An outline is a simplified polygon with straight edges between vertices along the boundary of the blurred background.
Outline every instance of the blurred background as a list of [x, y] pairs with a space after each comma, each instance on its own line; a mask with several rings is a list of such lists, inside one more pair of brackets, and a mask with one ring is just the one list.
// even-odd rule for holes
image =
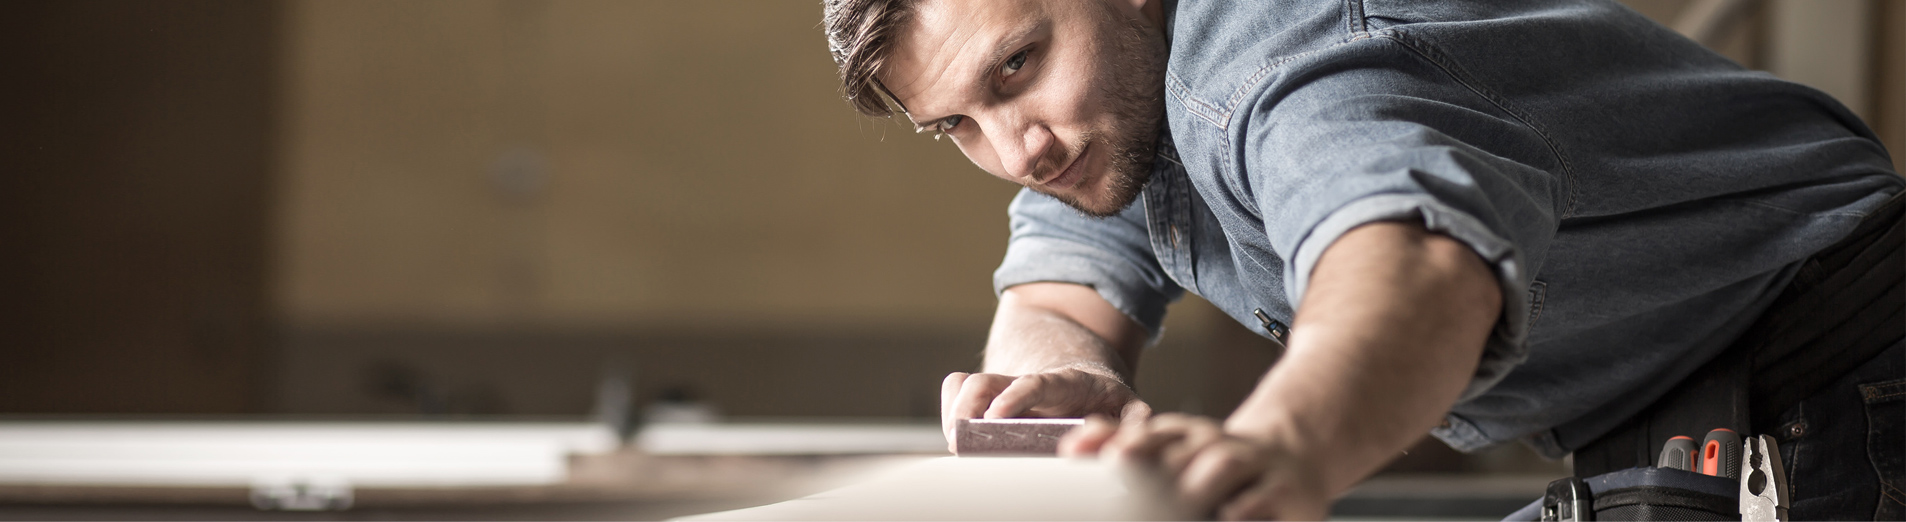
[[[161, 2], [24, 0], [0, 8], [0, 265], [0, 413], [10, 418], [580, 418], [674, 404], [714, 418], [886, 419], [933, 422], [943, 374], [975, 369], [994, 303], [989, 278], [1007, 243], [1005, 206], [1017, 187], [983, 174], [953, 148], [888, 121], [862, 118], [842, 103], [813, 1], [369, 0], [176, 0]], [[1627, 6], [1701, 38], [1740, 63], [1817, 86], [1842, 100], [1882, 135], [1898, 161], [1906, 149], [1906, 0], [1626, 1]], [[1159, 409], [1224, 416], [1276, 358], [1275, 348], [1190, 296], [1173, 308], [1163, 340], [1141, 365], [1139, 389]], [[1559, 470], [1514, 447], [1492, 456], [1458, 456], [1430, 443], [1399, 463], [1395, 471]], [[1721, 4], [1745, 6], [1727, 17], [1696, 16]]]

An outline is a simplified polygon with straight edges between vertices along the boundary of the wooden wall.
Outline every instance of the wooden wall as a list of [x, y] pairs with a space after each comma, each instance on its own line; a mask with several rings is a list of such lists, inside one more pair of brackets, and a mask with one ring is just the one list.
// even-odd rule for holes
[[1878, 0], [1876, 4], [1871, 33], [1877, 36], [1877, 51], [1873, 55], [1874, 61], [1873, 92], [1877, 93], [1874, 125], [1893, 157], [1896, 171], [1906, 176], [1906, 0]]
[[266, 282], [274, 123], [274, 61], [279, 41], [277, 4], [242, 0], [184, 0], [164, 2], [25, 1], [0, 4], [0, 64], [4, 64], [0, 109], [0, 413], [225, 413], [254, 411], [263, 406], [258, 380], [268, 331]]
[[292, 1], [289, 14], [287, 132], [283, 135], [276, 293], [286, 321], [300, 325], [430, 324], [537, 325], [614, 328], [693, 325], [729, 329], [913, 324], [931, 326], [985, 322], [993, 304], [988, 275], [1005, 247], [1003, 206], [1017, 187], [979, 172], [948, 143], [922, 139], [890, 123], [859, 118], [840, 101], [813, 4], [804, 2], [380, 1]]

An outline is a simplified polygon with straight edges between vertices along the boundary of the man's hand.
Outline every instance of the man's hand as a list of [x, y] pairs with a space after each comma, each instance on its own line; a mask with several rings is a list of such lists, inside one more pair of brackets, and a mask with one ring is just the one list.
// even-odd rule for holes
[[1075, 365], [1019, 376], [985, 373], [971, 374], [958, 372], [947, 375], [942, 388], [942, 418], [950, 449], [955, 438], [953, 431], [957, 419], [1032, 417], [1080, 417], [1088, 415], [1102, 415], [1120, 418], [1145, 418], [1152, 410], [1115, 374], [1104, 368], [1082, 363]]
[[1138, 398], [1131, 385], [1139, 350], [1150, 335], [1144, 328], [1108, 303], [1092, 287], [1062, 283], [1028, 283], [1007, 288], [1002, 294], [985, 353], [983, 374], [952, 373], [944, 380], [942, 391], [942, 418], [950, 449], [954, 440], [953, 427], [958, 419], [1026, 417], [1077, 417], [1092, 414], [1145, 417], [1151, 409]]
[[1167, 413], [1146, 419], [1128, 418], [1118, 423], [1101, 416], [1088, 417], [1086, 424], [1060, 440], [1060, 455], [1071, 457], [1098, 455], [1113, 462], [1150, 467], [1175, 487], [1171, 493], [1180, 506], [1193, 513], [1229, 520], [1322, 520], [1328, 516], [1330, 491], [1325, 490], [1323, 476], [1317, 472], [1322, 455], [1296, 454], [1284, 451], [1271, 441], [1226, 433], [1214, 418]]
[[1467, 246], [1411, 223], [1377, 223], [1352, 229], [1329, 247], [1317, 264], [1293, 326], [1285, 355], [1222, 426], [1212, 419], [1168, 414], [1118, 425], [1098, 418], [1061, 440], [1061, 453], [1078, 456], [1094, 454], [1156, 468], [1173, 483], [1184, 506], [1226, 519], [1323, 519], [1332, 499], [1386, 463], [1443, 418], [1473, 374], [1490, 331], [1501, 312], [1502, 294], [1493, 274]]

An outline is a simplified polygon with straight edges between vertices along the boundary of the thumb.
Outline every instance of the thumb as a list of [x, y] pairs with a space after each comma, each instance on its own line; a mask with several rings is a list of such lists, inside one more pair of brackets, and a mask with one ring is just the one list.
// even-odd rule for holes
[[1121, 411], [1119, 417], [1122, 424], [1141, 423], [1149, 418], [1153, 412], [1151, 407], [1142, 400], [1137, 399], [1133, 399], [1124, 406]]

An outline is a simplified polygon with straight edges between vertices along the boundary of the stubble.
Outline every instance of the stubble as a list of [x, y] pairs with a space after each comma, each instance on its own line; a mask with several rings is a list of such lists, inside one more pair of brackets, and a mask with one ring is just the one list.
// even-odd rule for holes
[[[1108, 154], [1106, 178], [1100, 191], [1086, 196], [1048, 194], [1080, 212], [1093, 217], [1104, 218], [1116, 215], [1134, 203], [1151, 177], [1159, 133], [1163, 131], [1163, 80], [1167, 51], [1163, 38], [1141, 20], [1125, 19], [1114, 30], [1110, 39], [1111, 59], [1103, 63], [1094, 83], [1104, 88], [1100, 91], [1114, 120], [1105, 132], [1091, 132], [1080, 137], [1080, 150], [1093, 143], [1102, 143]], [[1119, 17], [1119, 13], [1107, 12], [1104, 16]]]

